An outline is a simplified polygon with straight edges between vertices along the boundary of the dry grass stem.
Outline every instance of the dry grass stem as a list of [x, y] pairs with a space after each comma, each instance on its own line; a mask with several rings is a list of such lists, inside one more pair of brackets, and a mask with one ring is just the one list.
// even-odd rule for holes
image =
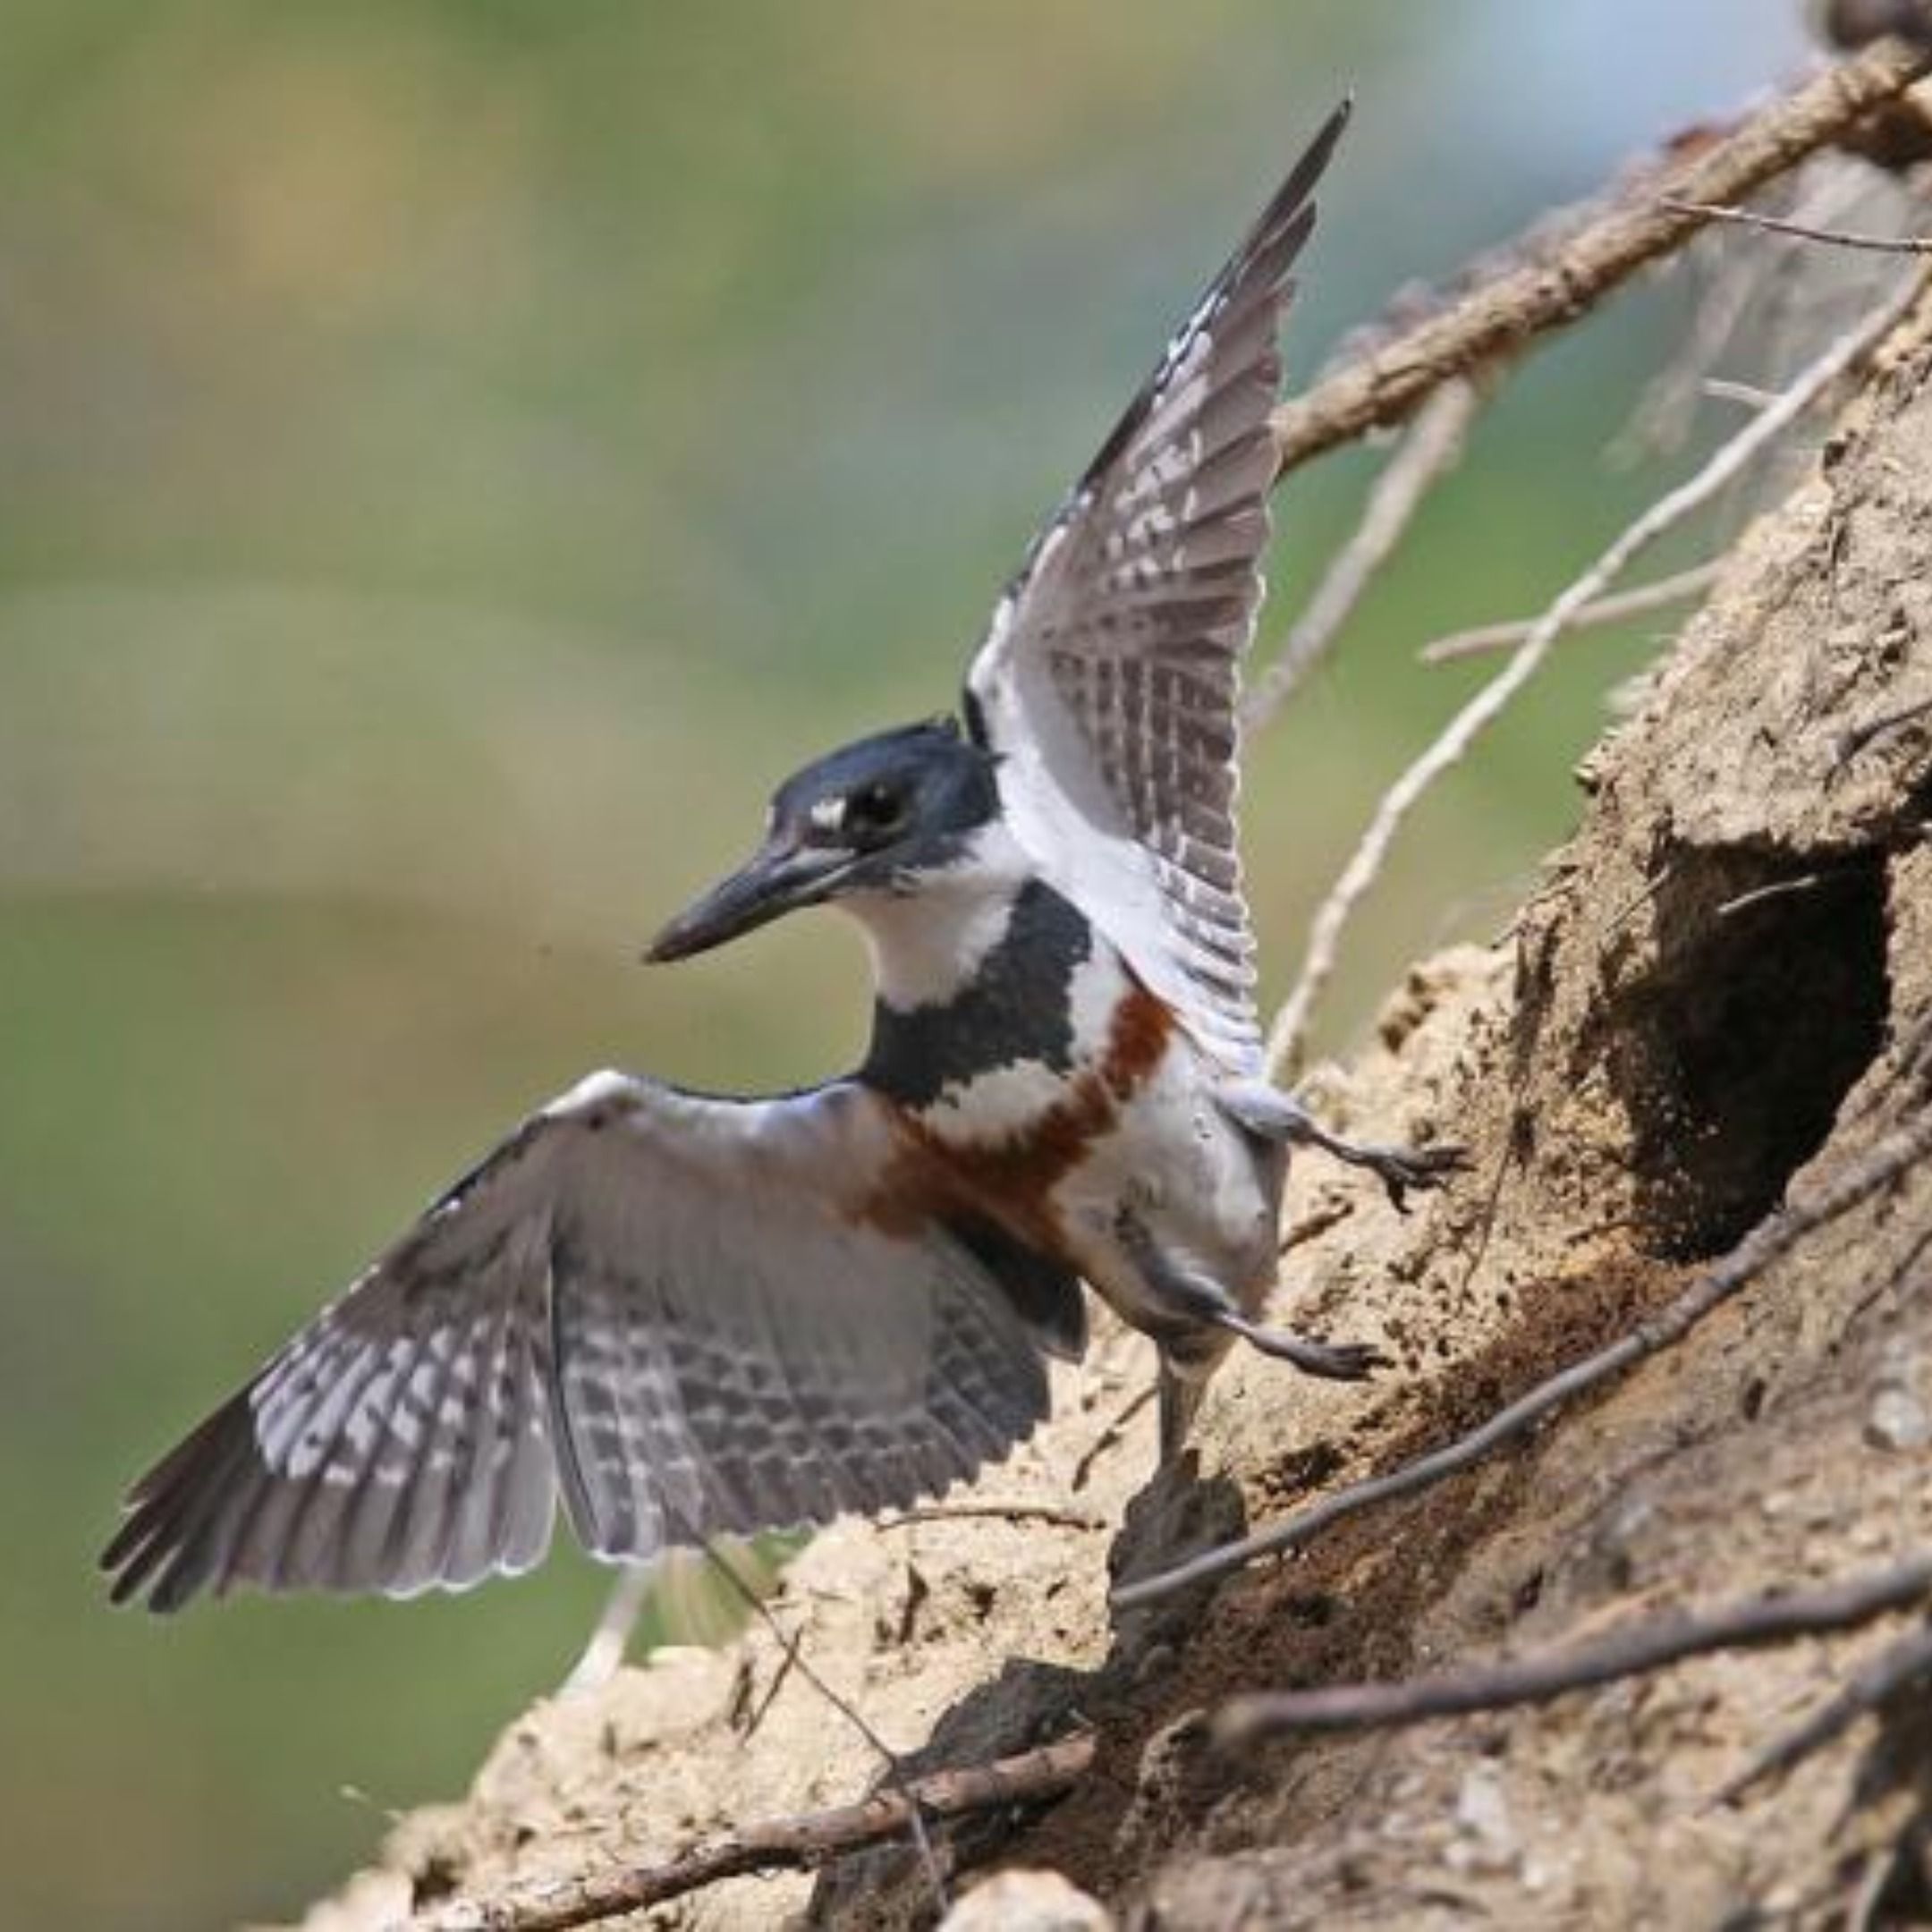
[[1918, 297], [1923, 278], [1916, 275], [1820, 352], [1779, 395], [1714, 453], [1692, 477], [1648, 507], [1562, 593], [1529, 631], [1505, 666], [1463, 706], [1435, 741], [1388, 789], [1343, 873], [1315, 914], [1301, 968], [1270, 1030], [1266, 1059], [1270, 1074], [1277, 1078], [1298, 1064], [1313, 1006], [1335, 968], [1341, 939], [1355, 907], [1378, 877], [1396, 835], [1410, 813], [1442, 775], [1455, 767], [1538, 672], [1552, 647], [1585, 608], [1603, 597], [1636, 556], [1722, 491], [1894, 328]]
[[1372, 580], [1395, 549], [1431, 487], [1455, 466], [1480, 399], [1475, 383], [1458, 379], [1442, 386], [1425, 402], [1410, 431], [1377, 479], [1355, 530], [1334, 559], [1303, 611], [1248, 695], [1241, 712], [1243, 729], [1250, 735], [1266, 727], [1333, 644]]
[[1709, 220], [1733, 224], [1779, 236], [1860, 251], [1919, 256], [1932, 254], [1932, 238], [1889, 236], [1838, 229], [1741, 208], [1708, 205], [1664, 196], [1658, 205], [1679, 212], [1700, 216]]
[[[1568, 628], [1572, 632], [1604, 628], [1700, 597], [1716, 582], [1722, 566], [1715, 560], [1594, 601], [1577, 611]], [[1418, 653], [1419, 662], [1440, 664], [1516, 648], [1533, 631], [1538, 618], [1500, 621], [1446, 634], [1424, 646]]]

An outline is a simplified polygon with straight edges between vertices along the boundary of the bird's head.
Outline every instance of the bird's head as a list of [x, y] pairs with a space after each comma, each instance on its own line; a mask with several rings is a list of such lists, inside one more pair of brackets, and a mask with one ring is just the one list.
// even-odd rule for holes
[[996, 818], [999, 807], [991, 757], [949, 719], [937, 719], [877, 734], [829, 753], [790, 776], [772, 797], [766, 840], [744, 864], [702, 895], [660, 932], [646, 955], [654, 962], [674, 961], [707, 950], [799, 908], [856, 895], [896, 895], [918, 893], [924, 879], [958, 868], [970, 852], [974, 834]]

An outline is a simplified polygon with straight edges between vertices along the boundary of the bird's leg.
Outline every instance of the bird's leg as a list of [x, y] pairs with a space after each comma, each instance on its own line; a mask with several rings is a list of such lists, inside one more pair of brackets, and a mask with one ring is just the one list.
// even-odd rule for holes
[[1161, 1462], [1164, 1467], [1180, 1454], [1207, 1381], [1226, 1350], [1225, 1335], [1235, 1335], [1265, 1354], [1288, 1361], [1306, 1374], [1329, 1379], [1359, 1380], [1367, 1377], [1384, 1360], [1371, 1345], [1332, 1343], [1252, 1321], [1218, 1283], [1162, 1250], [1133, 1214], [1122, 1213], [1116, 1229], [1160, 1304], [1160, 1439]]
[[1157, 1378], [1158, 1422], [1158, 1470], [1165, 1470], [1177, 1463], [1182, 1453], [1207, 1385], [1206, 1373], [1188, 1373], [1165, 1349], [1161, 1350]]
[[[1165, 1296], [1208, 1330], [1237, 1336], [1267, 1356], [1287, 1361], [1309, 1376], [1351, 1382], [1366, 1378], [1386, 1360], [1370, 1344], [1327, 1342], [1252, 1320], [1211, 1280], [1164, 1258], [1156, 1278]], [[1179, 1451], [1211, 1369], [1225, 1348], [1195, 1329], [1191, 1337], [1185, 1332], [1163, 1343], [1160, 1387], [1162, 1459]], [[1191, 1358], [1203, 1358], [1197, 1367]]]
[[1262, 1081], [1231, 1082], [1216, 1091], [1224, 1109], [1244, 1128], [1264, 1138], [1299, 1146], [1313, 1146], [1350, 1165], [1365, 1168], [1379, 1176], [1397, 1210], [1406, 1211], [1407, 1191], [1432, 1189], [1468, 1165], [1467, 1150], [1454, 1144], [1413, 1148], [1351, 1140], [1323, 1127], [1300, 1101]]

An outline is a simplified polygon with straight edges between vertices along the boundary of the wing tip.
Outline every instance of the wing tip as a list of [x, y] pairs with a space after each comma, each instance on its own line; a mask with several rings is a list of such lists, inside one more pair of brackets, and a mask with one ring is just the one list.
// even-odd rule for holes
[[1325, 173], [1353, 117], [1357, 97], [1353, 87], [1347, 89], [1323, 121], [1292, 172], [1291, 182], [1298, 182], [1304, 197]]
[[182, 1606], [203, 1588], [223, 1588], [222, 1556], [208, 1543], [245, 1503], [249, 1490], [238, 1460], [252, 1451], [254, 1436], [246, 1389], [216, 1408], [129, 1487], [123, 1502], [123, 1519], [97, 1559], [99, 1571], [109, 1578], [108, 1600], [116, 1607], [140, 1602], [151, 1611], [164, 1614]]
[[1311, 145], [1325, 154], [1332, 153], [1352, 120], [1359, 97], [1356, 88], [1352, 83], [1344, 89], [1319, 129]]
[[1328, 168], [1353, 115], [1355, 97], [1352, 89], [1343, 95], [1292, 165], [1284, 181], [1270, 199], [1224, 279], [1235, 282], [1260, 258], [1273, 256], [1281, 276], [1277, 286], [1280, 309], [1285, 312], [1293, 294], [1293, 284], [1284, 274], [1318, 223], [1318, 208], [1313, 194]]

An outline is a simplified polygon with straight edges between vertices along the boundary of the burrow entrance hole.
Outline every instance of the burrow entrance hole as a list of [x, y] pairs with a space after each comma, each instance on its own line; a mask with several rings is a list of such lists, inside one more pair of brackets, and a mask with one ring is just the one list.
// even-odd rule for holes
[[1772, 851], [1680, 849], [1668, 857], [1657, 898], [1657, 954], [1650, 973], [1618, 995], [1609, 1032], [1611, 1076], [1631, 1118], [1640, 1238], [1660, 1258], [1691, 1262], [1723, 1254], [1781, 1202], [1788, 1179], [1825, 1142], [1846, 1093], [1881, 1049], [1888, 1005], [1885, 861], [1878, 852], [1809, 862]]

